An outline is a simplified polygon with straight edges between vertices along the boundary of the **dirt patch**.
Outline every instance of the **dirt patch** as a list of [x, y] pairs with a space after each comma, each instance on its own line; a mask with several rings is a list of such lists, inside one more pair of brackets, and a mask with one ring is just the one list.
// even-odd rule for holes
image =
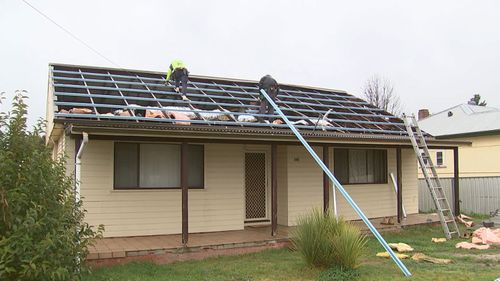
[[149, 254], [134, 256], [129, 256], [117, 258], [98, 259], [85, 261], [88, 265], [94, 268], [110, 266], [136, 261], [143, 261], [152, 262], [158, 264], [165, 264], [184, 261], [205, 259], [210, 257], [229, 256], [253, 253], [269, 249], [285, 248], [290, 247], [290, 243], [286, 241], [278, 242], [262, 245], [250, 246], [246, 246], [224, 249], [201, 249], [193, 252], [173, 253], [168, 252], [156, 254]]
[[475, 260], [484, 261], [500, 261], [500, 254], [452, 254], [452, 256], [461, 257], [467, 257], [471, 258]]

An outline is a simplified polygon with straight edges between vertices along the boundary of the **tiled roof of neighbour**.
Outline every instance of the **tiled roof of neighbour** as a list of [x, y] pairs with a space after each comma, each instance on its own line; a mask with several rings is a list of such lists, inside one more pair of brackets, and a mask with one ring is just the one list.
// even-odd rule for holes
[[[50, 64], [50, 86], [53, 92], [54, 102], [54, 119], [68, 122], [79, 120], [93, 120], [103, 122], [137, 122], [175, 125], [182, 126], [215, 126], [229, 128], [246, 128], [287, 129], [286, 124], [276, 124], [257, 121], [258, 101], [258, 87], [256, 81], [196, 76], [190, 76], [187, 95], [191, 101], [183, 101], [180, 95], [173, 90], [173, 86], [165, 84], [165, 74], [154, 72], [56, 64]], [[290, 120], [296, 123], [296, 127], [301, 130], [321, 130], [336, 133], [405, 136], [406, 131], [402, 120], [384, 111], [373, 106], [361, 99], [342, 91], [324, 89], [284, 84], [280, 84], [280, 93], [277, 99], [277, 104]], [[174, 112], [189, 117], [189, 121], [176, 119]], [[269, 117], [267, 114], [260, 117]], [[325, 113], [330, 113], [324, 118]]]

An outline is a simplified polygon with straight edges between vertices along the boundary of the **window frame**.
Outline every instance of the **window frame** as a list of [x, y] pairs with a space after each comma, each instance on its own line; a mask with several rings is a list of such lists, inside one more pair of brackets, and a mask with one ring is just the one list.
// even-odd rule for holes
[[[138, 142], [118, 141], [114, 141], [113, 144], [113, 190], [120, 190], [118, 191], [127, 190], [179, 190], [182, 188], [180, 187], [140, 187], [140, 150], [141, 144], [157, 144], [182, 145], [179, 143], [157, 142]], [[137, 182], [135, 187], [117, 187], [116, 184], [115, 161], [117, 152], [116, 145], [120, 143], [136, 144], [138, 146], [137, 153]], [[188, 189], [201, 190], [205, 189], [205, 144], [187, 144], [189, 145], [202, 146], [202, 157], [201, 161], [203, 166], [201, 170], [202, 186], [188, 187]], [[180, 159], [182, 159], [182, 148], [180, 151], [181, 155]], [[179, 162], [179, 167], [181, 164]]]
[[[347, 160], [347, 182], [343, 182], [339, 181], [342, 185], [357, 185], [384, 184], [388, 184], [389, 173], [388, 160], [388, 153], [387, 149], [383, 149], [361, 148], [334, 148], [334, 155], [333, 159], [334, 165], [333, 170], [335, 177], [337, 177], [335, 171], [335, 170], [337, 166], [335, 162], [335, 156], [336, 150], [346, 150]], [[351, 150], [355, 150], [376, 151], [383, 151], [384, 159], [384, 167], [385, 173], [383, 173], [383, 176], [381, 181], [380, 182], [376, 181], [370, 182], [352, 183], [351, 184], [349, 174], [350, 176], [350, 170], [349, 153]], [[366, 164], [368, 167], [368, 162]]]
[[[444, 151], [443, 151], [439, 150], [441, 151], [436, 151], [436, 166], [439, 167], [444, 167], [445, 165], [444, 166], [445, 160]], [[440, 153], [441, 155], [441, 164], [439, 164], [438, 158], [439, 160], [438, 154]]]

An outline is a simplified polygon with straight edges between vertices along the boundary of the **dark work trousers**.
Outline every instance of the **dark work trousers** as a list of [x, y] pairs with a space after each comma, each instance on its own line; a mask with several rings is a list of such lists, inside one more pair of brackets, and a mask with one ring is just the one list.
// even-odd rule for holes
[[188, 78], [188, 71], [185, 69], [175, 69], [172, 74], [172, 76], [175, 82], [175, 87], [178, 88], [180, 87], [180, 83], [182, 82], [182, 95], [186, 95], [187, 90]]
[[[274, 108], [268, 101], [264, 96], [260, 95], [259, 99], [260, 99], [259, 115], [260, 114], [266, 114], [273, 115], [274, 113]], [[268, 94], [273, 101], [276, 101], [276, 99], [278, 92], [276, 89], [270, 88], [272, 89], [264, 89]], [[273, 122], [274, 121], [274, 117], [270, 117], [268, 118], [269, 122]], [[263, 117], [258, 117], [259, 121], [263, 122]]]

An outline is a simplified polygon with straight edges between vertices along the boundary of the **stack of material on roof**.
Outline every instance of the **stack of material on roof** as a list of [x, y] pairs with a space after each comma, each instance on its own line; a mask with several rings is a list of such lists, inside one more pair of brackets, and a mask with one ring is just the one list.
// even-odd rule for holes
[[94, 112], [90, 109], [86, 108], [73, 108], [68, 111], [63, 109], [62, 109], [58, 112], [63, 113], [81, 114], [91, 114]]
[[257, 122], [257, 118], [255, 116], [251, 115], [243, 114], [244, 115], [239, 115], [237, 120], [240, 122]]
[[146, 110], [146, 114], [145, 117], [148, 118], [163, 118], [165, 117], [162, 111], [160, 110]]
[[180, 117], [178, 118], [173, 118], [176, 119], [187, 120], [183, 118], [194, 119], [196, 119], [196, 115], [192, 110], [192, 109], [188, 107], [183, 107], [170, 106], [166, 107], [161, 108], [166, 111], [167, 115], [171, 116]]
[[113, 113], [114, 115], [119, 116], [132, 116], [129, 110], [123, 109], [125, 110], [121, 110], [122, 109], [118, 110], [115, 110]]
[[[214, 113], [200, 112], [198, 113], [201, 117], [207, 120], [211, 120], [228, 121], [230, 120], [229, 116], [224, 112], [229, 112], [228, 110], [224, 111], [217, 109], [211, 111]], [[196, 111], [201, 111], [197, 109], [196, 109]]]

